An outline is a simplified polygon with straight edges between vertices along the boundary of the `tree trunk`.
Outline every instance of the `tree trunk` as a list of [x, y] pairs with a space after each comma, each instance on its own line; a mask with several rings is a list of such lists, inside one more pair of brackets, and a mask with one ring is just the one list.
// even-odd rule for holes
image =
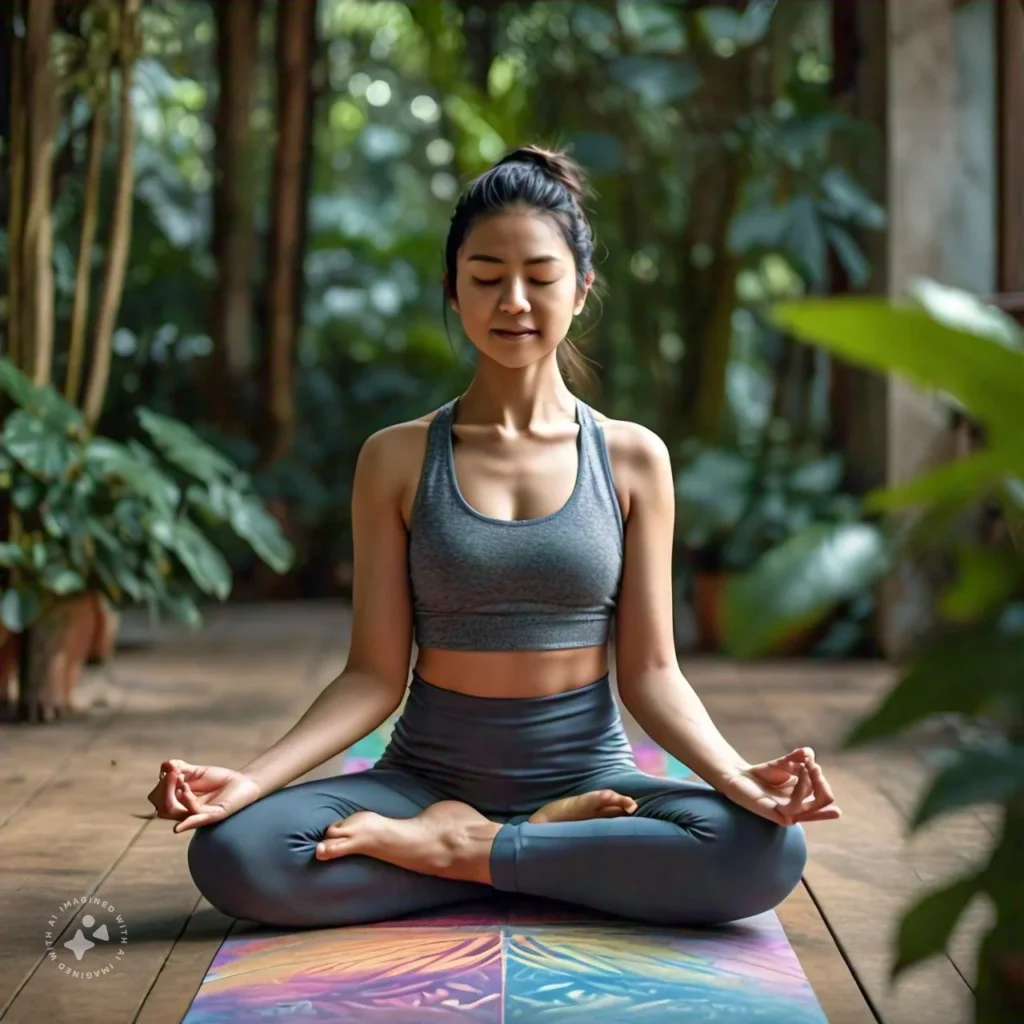
[[310, 134], [308, 110], [311, 99], [311, 69], [317, 7], [316, 0], [291, 0], [278, 6], [276, 50], [278, 139], [274, 157], [272, 216], [269, 249], [267, 339], [262, 368], [262, 379], [266, 419], [261, 453], [264, 464], [269, 464], [288, 453], [294, 437], [294, 362], [300, 313], [296, 303], [296, 262], [304, 258], [300, 246], [302, 220], [306, 215], [307, 198], [303, 190], [303, 164]]
[[21, 232], [21, 274], [19, 303], [24, 297], [19, 328], [19, 358], [21, 365], [36, 384], [46, 384], [50, 381], [54, 327], [54, 307], [52, 197], [53, 138], [56, 112], [56, 78], [50, 51], [54, 22], [54, 0], [33, 0], [25, 5], [26, 36], [24, 41], [22, 69], [25, 116], [25, 199], [24, 220]]
[[230, 3], [216, 2], [212, 4], [217, 27], [217, 61], [220, 72], [220, 91], [214, 120], [216, 140], [213, 198], [213, 226], [212, 249], [217, 275], [211, 301], [210, 330], [213, 346], [211, 374], [207, 377], [208, 405], [218, 426], [226, 431], [247, 421], [246, 402], [253, 365], [253, 281], [255, 238], [254, 233], [250, 119], [258, 61], [258, 36], [260, 0], [236, 0]]
[[91, 426], [96, 425], [102, 411], [109, 379], [112, 349], [112, 337], [121, 300], [131, 236], [134, 130], [131, 106], [132, 67], [136, 52], [137, 18], [139, 0], [122, 0], [119, 46], [121, 69], [120, 114], [119, 120], [120, 148], [117, 169], [113, 213], [103, 281], [95, 327], [91, 371], [83, 408], [84, 419]]
[[23, 241], [27, 135], [27, 117], [24, 93], [24, 44], [14, 36], [13, 25], [17, 5], [12, 10], [3, 12], [9, 36], [10, 67], [9, 120], [7, 133], [8, 173], [7, 220], [8, 226], [6, 355], [15, 366], [24, 369], [24, 306]]
[[68, 364], [64, 395], [69, 403], [77, 405], [85, 354], [89, 304], [92, 254], [96, 236], [102, 166], [102, 156], [106, 134], [107, 104], [104, 97], [96, 103], [90, 128], [88, 147], [88, 162], [84, 193], [84, 202], [71, 323]]

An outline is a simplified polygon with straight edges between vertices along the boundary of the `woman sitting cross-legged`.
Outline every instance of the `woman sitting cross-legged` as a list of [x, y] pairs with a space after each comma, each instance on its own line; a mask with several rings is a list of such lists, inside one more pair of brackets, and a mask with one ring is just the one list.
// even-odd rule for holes
[[[674, 525], [673, 479], [667, 447], [652, 431], [634, 423], [606, 418], [572, 393], [564, 380], [580, 359], [566, 335], [593, 285], [592, 246], [580, 169], [562, 154], [526, 147], [513, 151], [468, 187], [456, 204], [447, 242], [443, 287], [478, 355], [476, 374], [465, 392], [419, 420], [398, 423], [369, 437], [357, 458], [353, 496], [354, 606], [347, 666], [286, 735], [240, 770], [166, 760], [149, 800], [180, 831], [195, 829], [188, 851], [189, 870], [202, 895], [228, 915], [275, 926], [319, 927], [377, 921], [479, 897], [494, 889], [562, 900], [649, 924], [700, 925], [729, 922], [774, 908], [796, 887], [807, 859], [803, 823], [837, 818], [840, 812], [811, 748], [796, 749], [770, 762], [750, 764], [724, 740], [680, 671], [673, 643], [671, 566]], [[650, 737], [694, 771], [693, 780], [656, 778], [637, 769], [610, 684], [608, 647], [613, 628], [618, 696]], [[368, 771], [288, 785], [382, 725], [406, 701], [382, 758]], [[409, 684], [412, 639], [419, 650]]]

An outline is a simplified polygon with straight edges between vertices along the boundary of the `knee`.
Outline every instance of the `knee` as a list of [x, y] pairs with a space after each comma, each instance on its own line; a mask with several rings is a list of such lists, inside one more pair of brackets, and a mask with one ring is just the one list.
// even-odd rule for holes
[[[696, 924], [721, 924], [753, 916], [772, 909], [785, 900], [800, 882], [807, 860], [806, 836], [801, 825], [782, 826], [743, 808], [719, 793], [705, 793], [702, 800], [689, 800], [685, 818], [676, 817], [676, 821], [689, 835], [703, 855], [692, 866], [702, 865], [697, 874], [680, 880], [679, 895], [683, 905], [677, 908], [680, 919]], [[694, 877], [700, 877], [699, 892], [694, 891]]]
[[[246, 809], [222, 821], [198, 828], [192, 836], [188, 849], [188, 866], [195, 885], [209, 903], [226, 915], [272, 926], [288, 926], [294, 924], [287, 897], [301, 868], [297, 850], [281, 836], [251, 827], [254, 822], [247, 820]], [[311, 857], [314, 843], [308, 843]]]
[[722, 921], [751, 917], [773, 909], [785, 900], [800, 882], [807, 862], [808, 854], [805, 831], [801, 825], [779, 826], [753, 813], [737, 808], [741, 812], [737, 825], [724, 849], [721, 862], [726, 876], [722, 880], [728, 895], [723, 902]]
[[188, 867], [194, 883], [202, 895], [217, 909], [231, 917], [250, 919], [252, 904], [252, 879], [255, 874], [251, 860], [256, 852], [250, 844], [245, 843], [237, 824], [230, 819], [197, 828], [191, 838], [187, 853]]

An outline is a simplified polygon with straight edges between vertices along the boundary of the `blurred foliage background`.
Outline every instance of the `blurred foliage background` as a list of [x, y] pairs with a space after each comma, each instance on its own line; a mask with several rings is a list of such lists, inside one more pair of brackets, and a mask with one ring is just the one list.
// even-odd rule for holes
[[[829, 355], [786, 339], [762, 314], [770, 300], [826, 291], [837, 270], [856, 288], [871, 272], [859, 239], [884, 225], [884, 212], [860, 185], [858, 168], [879, 159], [880, 139], [836, 109], [831, 97], [830, 6], [827, 2], [690, 4], [645, 2], [409, 3], [350, 0], [209, 3], [157, 0], [139, 5], [133, 30], [129, 95], [133, 155], [130, 242], [120, 307], [106, 339], [94, 334], [90, 349], [110, 345], [109, 380], [97, 428], [114, 439], [133, 436], [139, 405], [182, 420], [248, 471], [297, 550], [293, 570], [283, 577], [263, 570], [250, 551], [230, 549], [239, 596], [316, 596], [344, 593], [349, 580], [349, 499], [356, 453], [369, 432], [424, 413], [464, 387], [472, 372], [472, 351], [441, 299], [442, 250], [452, 204], [462, 184], [512, 147], [532, 140], [566, 146], [586, 168], [598, 193], [592, 211], [605, 294], [590, 312], [583, 341], [599, 384], [586, 398], [609, 415], [643, 422], [666, 439], [681, 474], [677, 576], [681, 608], [707, 573], [699, 618], [705, 644], [718, 642], [713, 582], [722, 570], [736, 571], [811, 522], [854, 515], [829, 423]], [[116, 115], [122, 85], [124, 0], [43, 1], [51, 10], [56, 68], [52, 192], [55, 342], [49, 379], [66, 392], [84, 216], [94, 187], [100, 229], [88, 253], [94, 309], [99, 304], [124, 131]], [[843, 628], [820, 641], [826, 651], [858, 650], [872, 598], [849, 602]], [[94, 185], [87, 171], [97, 124], [105, 125]], [[15, 13], [4, 29], [6, 51], [18, 33]]]

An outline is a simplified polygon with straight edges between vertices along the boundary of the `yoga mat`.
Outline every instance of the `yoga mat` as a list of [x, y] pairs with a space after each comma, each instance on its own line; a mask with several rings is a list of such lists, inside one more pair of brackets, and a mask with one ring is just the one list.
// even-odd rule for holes
[[[588, 1024], [749, 1024], [828, 1024], [774, 911], [711, 930], [645, 927], [564, 904], [497, 892], [493, 898], [371, 925], [308, 930], [275, 930], [239, 923], [220, 948], [182, 1024], [265, 1024], [269, 1020], [350, 1022], [372, 1024], [550, 1024], [579, 1021]], [[662, 777], [687, 777], [688, 769], [646, 740], [633, 746], [640, 769]], [[380, 756], [391, 730], [390, 722], [349, 750], [342, 767], [343, 774], [364, 770]]]

